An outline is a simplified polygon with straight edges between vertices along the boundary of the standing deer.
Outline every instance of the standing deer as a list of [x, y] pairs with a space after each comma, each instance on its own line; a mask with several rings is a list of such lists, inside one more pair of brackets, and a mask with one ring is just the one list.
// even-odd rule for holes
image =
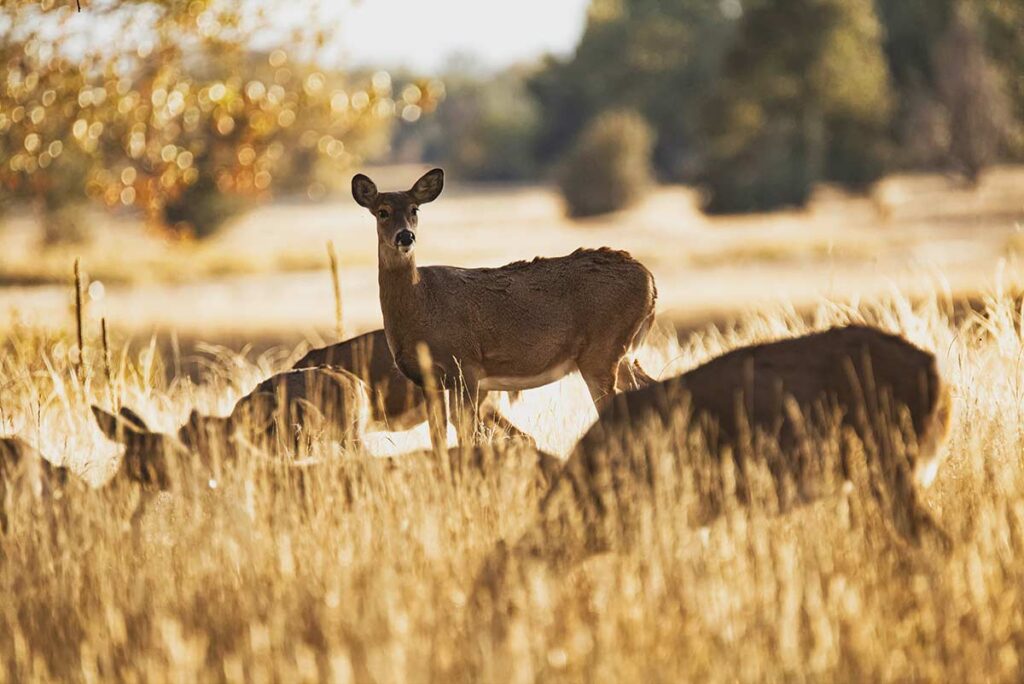
[[[856, 446], [842, 434], [858, 437], [869, 475], [870, 493], [888, 505], [898, 532], [915, 542], [923, 531], [933, 533], [942, 544], [949, 541], [920, 501], [918, 487], [928, 487], [937, 473], [950, 420], [950, 398], [936, 368], [935, 356], [896, 336], [868, 327], [853, 325], [795, 338], [736, 349], [682, 375], [616, 396], [579, 442], [542, 502], [534, 524], [510, 550], [501, 542], [486, 564], [481, 579], [492, 588], [501, 579], [510, 557], [538, 559], [568, 565], [596, 553], [623, 547], [635, 536], [640, 522], [635, 512], [663, 483], [656, 453], [645, 446], [642, 432], [668, 427], [681, 418], [704, 435], [709, 455], [702, 462], [691, 444], [677, 444], [675, 468], [693, 466], [700, 478], [723, 456], [734, 461], [737, 500], [743, 500], [747, 467], [760, 458], [767, 465], [782, 504], [786, 484], [798, 486], [796, 504], [818, 496], [830, 464], [841, 479], [850, 479], [858, 467]], [[843, 445], [840, 458], [828, 465], [814, 439], [835, 428]], [[701, 523], [722, 511], [712, 500]]]
[[642, 341], [653, 321], [656, 290], [652, 273], [626, 253], [607, 249], [580, 249], [564, 257], [536, 259], [495, 268], [417, 267], [414, 254], [419, 207], [436, 199], [443, 189], [443, 171], [435, 168], [420, 178], [409, 191], [380, 193], [371, 179], [361, 173], [352, 178], [353, 199], [374, 214], [377, 230], [380, 299], [387, 342], [400, 371], [420, 387], [424, 384], [417, 349], [422, 342], [429, 349], [440, 386], [448, 390], [462, 441], [467, 423], [475, 426], [481, 394], [493, 390], [523, 390], [550, 383], [577, 369], [581, 373], [597, 408], [604, 406], [614, 392], [632, 376], [632, 366], [623, 357]]
[[369, 413], [368, 399], [363, 383], [354, 375], [338, 369], [314, 368], [283, 372], [262, 382], [249, 394], [239, 400], [228, 417], [205, 416], [193, 410], [187, 422], [173, 435], [152, 431], [134, 411], [123, 406], [117, 416], [93, 405], [92, 410], [101, 430], [108, 438], [126, 444], [125, 465], [131, 479], [165, 489], [170, 486], [172, 463], [196, 454], [204, 467], [211, 468], [217, 459], [234, 460], [246, 441], [264, 447], [278, 443], [298, 449], [301, 445], [320, 438], [340, 441], [344, 446], [356, 443], [364, 431]]
[[[293, 365], [292, 369], [314, 368], [324, 366], [342, 369], [355, 375], [363, 381], [369, 390], [373, 422], [391, 430], [402, 430], [409, 429], [427, 420], [425, 397], [421, 388], [409, 380], [397, 367], [388, 345], [384, 330], [378, 329], [335, 344], [311, 350]], [[485, 420], [502, 429], [510, 435], [529, 438], [493, 408], [488, 405]]]

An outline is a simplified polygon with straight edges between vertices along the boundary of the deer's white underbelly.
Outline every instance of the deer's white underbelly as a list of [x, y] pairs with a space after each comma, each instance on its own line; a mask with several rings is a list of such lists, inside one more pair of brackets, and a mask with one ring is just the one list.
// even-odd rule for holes
[[569, 360], [552, 367], [539, 374], [531, 376], [489, 376], [482, 379], [479, 384], [480, 389], [486, 391], [507, 391], [533, 389], [556, 381], [577, 369], [574, 361]]

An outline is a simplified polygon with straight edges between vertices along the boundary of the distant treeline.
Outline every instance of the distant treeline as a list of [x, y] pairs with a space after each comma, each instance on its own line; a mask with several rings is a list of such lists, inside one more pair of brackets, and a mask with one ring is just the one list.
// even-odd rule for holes
[[548, 58], [538, 69], [513, 69], [497, 76], [447, 75], [447, 98], [434, 116], [396, 133], [395, 154], [444, 163], [465, 179], [493, 181], [532, 180], [556, 174], [585, 129], [602, 114], [623, 109], [638, 112], [654, 131], [651, 163], [659, 180], [700, 184], [706, 188], [707, 210], [714, 212], [755, 211], [805, 203], [815, 183], [825, 181], [863, 189], [889, 170], [946, 168], [974, 181], [986, 166], [998, 160], [1024, 158], [1024, 0], [592, 0], [585, 32], [573, 55], [565, 59]]

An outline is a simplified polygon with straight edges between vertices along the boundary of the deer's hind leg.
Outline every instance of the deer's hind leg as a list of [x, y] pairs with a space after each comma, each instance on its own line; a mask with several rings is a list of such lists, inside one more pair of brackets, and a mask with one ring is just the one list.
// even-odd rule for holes
[[536, 442], [533, 437], [521, 430], [510, 421], [493, 406], [486, 402], [487, 392], [481, 392], [480, 399], [480, 405], [481, 421], [486, 425], [502, 431], [511, 438], [517, 438], [527, 441], [532, 447], [536, 448]]
[[617, 380], [619, 373], [619, 366], [627, 351], [628, 340], [608, 341], [602, 340], [583, 350], [577, 359], [577, 366], [587, 386], [598, 412], [602, 410], [617, 390]]

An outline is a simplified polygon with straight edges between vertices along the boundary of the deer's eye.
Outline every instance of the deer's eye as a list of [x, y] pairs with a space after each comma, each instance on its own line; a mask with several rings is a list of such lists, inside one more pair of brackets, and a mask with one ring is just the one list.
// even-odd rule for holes
[[386, 220], [389, 216], [389, 211], [386, 209], [380, 209], [377, 213], [378, 217], [382, 220]]
[[411, 209], [411, 213], [413, 216], [417, 216], [418, 214], [418, 207], [412, 207]]

